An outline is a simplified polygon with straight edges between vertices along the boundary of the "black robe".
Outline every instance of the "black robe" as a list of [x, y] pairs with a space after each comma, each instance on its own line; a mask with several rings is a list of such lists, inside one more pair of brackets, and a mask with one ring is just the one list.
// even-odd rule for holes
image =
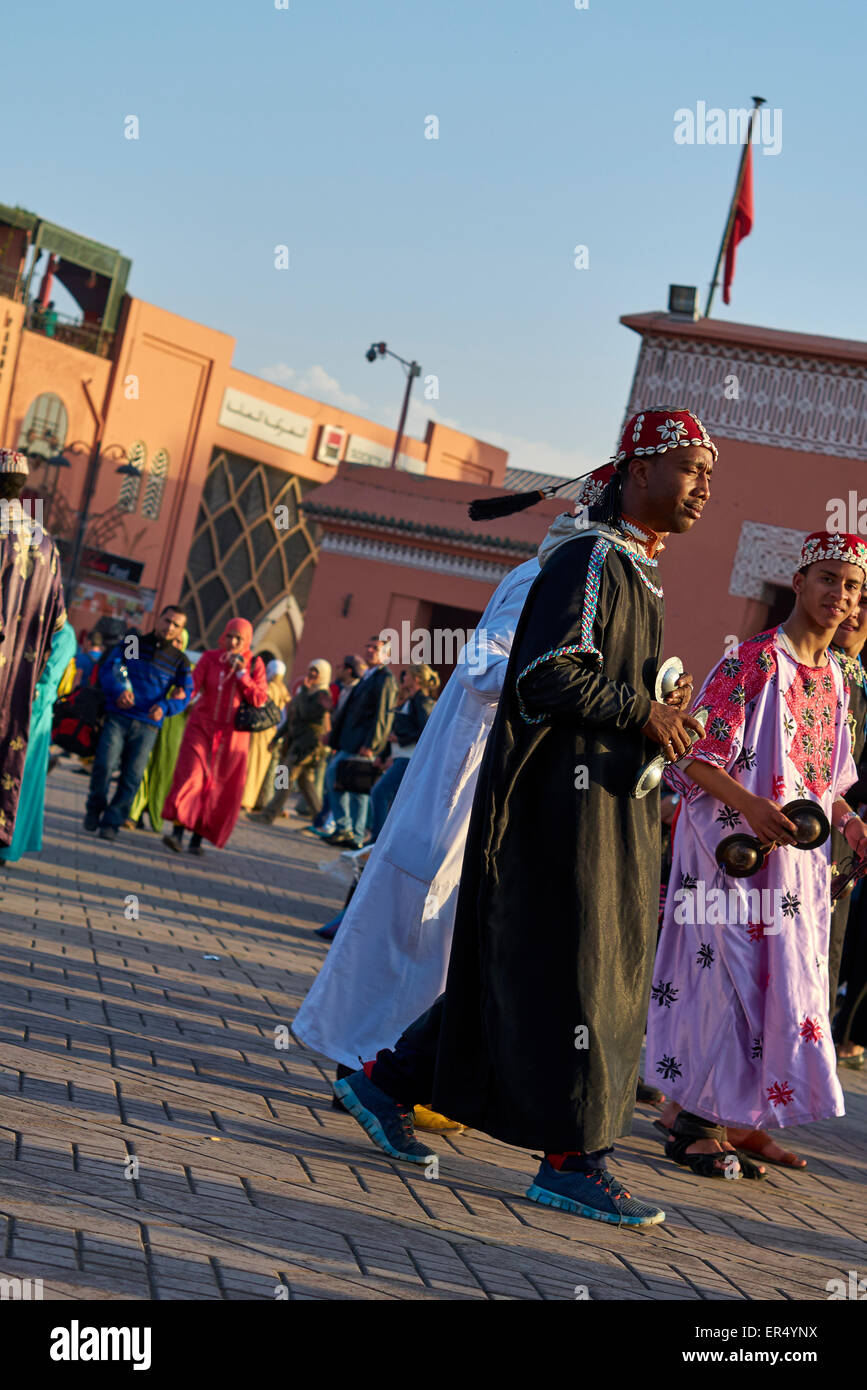
[[[850, 658], [839, 649], [832, 647], [831, 652], [840, 664], [849, 696], [849, 725], [853, 757], [859, 772], [859, 781], [845, 796], [854, 810], [865, 798], [864, 777], [867, 770], [863, 763], [867, 728], [867, 693], [864, 686], [864, 668], [858, 658]], [[852, 902], [851, 894], [840, 899], [834, 906], [831, 917], [828, 954], [829, 1004], [830, 1018], [834, 1018], [842, 957]], [[831, 859], [833, 864], [838, 865], [852, 859], [852, 854], [847, 842], [837, 830], [832, 829]]]
[[586, 531], [555, 551], [531, 589], [518, 624], [504, 686], [477, 783], [462, 872], [432, 1098], [436, 1109], [511, 1144], [554, 1152], [605, 1148], [630, 1128], [655, 948], [660, 876], [660, 810], [658, 790], [638, 801], [629, 795], [642, 764], [658, 750], [640, 732], [649, 715], [662, 641], [663, 605], [654, 562]]

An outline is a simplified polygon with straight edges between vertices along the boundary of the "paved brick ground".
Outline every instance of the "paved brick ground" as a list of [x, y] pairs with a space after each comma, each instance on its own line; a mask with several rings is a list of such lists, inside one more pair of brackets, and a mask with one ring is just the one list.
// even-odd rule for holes
[[475, 1134], [434, 1140], [441, 1159], [438, 1180], [384, 1158], [349, 1118], [330, 1110], [329, 1063], [297, 1045], [275, 1046], [325, 955], [311, 931], [340, 905], [344, 891], [317, 867], [337, 857], [285, 822], [273, 829], [240, 823], [229, 848], [200, 859], [172, 856], [150, 832], [125, 833], [114, 845], [85, 834], [80, 826], [87, 780], [60, 767], [50, 778], [45, 850], [0, 872], [0, 1277], [42, 1279], [45, 1298], [156, 1299], [573, 1299], [582, 1285], [592, 1300], [823, 1300], [827, 1280], [866, 1269], [867, 1076], [844, 1072], [848, 1118], [786, 1133], [811, 1164], [809, 1173], [772, 1170], [766, 1182], [702, 1182], [665, 1160], [648, 1111], [637, 1111], [633, 1136], [617, 1151], [616, 1170], [636, 1191], [666, 1207], [667, 1223], [646, 1232], [625, 1232], [536, 1207], [522, 1197], [535, 1165], [530, 1156]]

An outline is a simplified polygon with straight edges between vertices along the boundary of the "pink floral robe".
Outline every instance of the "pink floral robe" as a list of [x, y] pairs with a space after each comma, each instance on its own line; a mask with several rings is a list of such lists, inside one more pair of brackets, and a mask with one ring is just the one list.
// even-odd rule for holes
[[[830, 921], [830, 839], [811, 852], [785, 846], [769, 853], [764, 869], [749, 878], [731, 878], [716, 864], [714, 850], [721, 839], [735, 832], [754, 833], [739, 813], [710, 796], [676, 768], [665, 775], [685, 796], [675, 838], [671, 879], [653, 975], [647, 1034], [647, 1071], [683, 1108], [720, 1123], [753, 1128], [801, 1124], [845, 1113], [828, 1017], [828, 948]], [[800, 666], [781, 643], [778, 629], [749, 639], [711, 672], [694, 706], [710, 706], [706, 737], [695, 746], [693, 756], [725, 771], [756, 794], [783, 803], [800, 798], [818, 801], [830, 821], [832, 804], [857, 780], [846, 721], [848, 699], [841, 672], [833, 657], [825, 668]], [[711, 888], [727, 889], [721, 922], [708, 899]], [[764, 905], [752, 895], [753, 889], [766, 890]]]

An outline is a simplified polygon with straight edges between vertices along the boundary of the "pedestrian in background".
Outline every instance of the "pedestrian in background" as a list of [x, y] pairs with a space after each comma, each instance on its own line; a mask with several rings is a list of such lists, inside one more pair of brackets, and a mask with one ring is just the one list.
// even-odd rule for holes
[[325, 776], [325, 787], [335, 823], [334, 832], [326, 837], [328, 843], [341, 847], [360, 848], [364, 843], [370, 811], [369, 794], [338, 791], [336, 783], [341, 763], [351, 756], [374, 759], [386, 749], [391, 731], [397, 687], [388, 663], [388, 645], [375, 635], [368, 640], [365, 651], [368, 669], [354, 687], [335, 717], [330, 744], [337, 754], [328, 765]]
[[[273, 792], [273, 771], [277, 760], [271, 755], [275, 729], [271, 728], [251, 733], [246, 780], [241, 803], [242, 809], [249, 811], [259, 804], [266, 804]], [[282, 660], [274, 658], [266, 665], [267, 696], [280, 710], [282, 716], [290, 698], [289, 691], [285, 683], [286, 665]]]
[[[171, 784], [190, 709], [188, 702], [183, 709], [163, 720], [125, 824], [128, 829], [143, 828], [143, 811], [148, 810], [152, 831], [160, 831], [162, 827], [162, 809]], [[186, 651], [189, 641], [189, 632], [185, 627], [179, 634], [171, 638], [172, 645], [182, 652]], [[170, 697], [178, 695], [178, 687], [173, 687], [169, 692]]]
[[169, 794], [163, 808], [163, 818], [173, 821], [173, 833], [163, 837], [163, 843], [173, 851], [180, 852], [185, 828], [191, 832], [189, 853], [201, 855], [203, 838], [220, 848], [228, 841], [239, 814], [246, 776], [251, 733], [235, 728], [236, 717], [244, 701], [260, 709], [267, 701], [266, 671], [260, 658], [251, 656], [252, 626], [246, 619], [235, 618], [227, 623], [217, 649], [206, 651], [198, 661], [193, 676], [194, 704], [183, 738]]
[[397, 709], [394, 715], [392, 730], [391, 755], [385, 765], [384, 774], [373, 787], [370, 794], [371, 815], [370, 819], [371, 843], [377, 839], [425, 726], [432, 712], [440, 690], [440, 678], [429, 665], [419, 664], [410, 666], [401, 672]]
[[332, 702], [330, 688], [331, 666], [326, 660], [317, 659], [311, 662], [301, 686], [289, 705], [284, 726], [279, 726], [271, 741], [274, 745], [275, 767], [283, 770], [284, 786], [279, 787], [265, 807], [254, 812], [253, 817], [271, 823], [279, 816], [297, 786], [301, 791], [313, 816], [321, 810], [322, 802], [316, 783], [317, 769], [327, 761], [328, 753], [324, 741], [329, 731]]
[[37, 685], [32, 707], [28, 742], [21, 782], [21, 791], [11, 844], [0, 849], [0, 859], [15, 863], [26, 853], [42, 850], [46, 778], [49, 766], [53, 707], [59, 683], [75, 650], [75, 633], [67, 621], [53, 636], [49, 657]]
[[[193, 683], [188, 661], [172, 642], [186, 628], [185, 612], [174, 604], [164, 608], [153, 631], [144, 635], [132, 630], [108, 655], [99, 669], [99, 680], [106, 699], [106, 715], [94, 758], [84, 821], [85, 831], [99, 831], [101, 838], [114, 841], [127, 818], [163, 719], [178, 713], [188, 704]], [[110, 804], [108, 798], [112, 777], [119, 770], [117, 785]], [[172, 689], [180, 692], [170, 697]]]
[[103, 636], [96, 628], [85, 635], [75, 654], [75, 662], [76, 674], [73, 689], [89, 683], [93, 671], [106, 651]]

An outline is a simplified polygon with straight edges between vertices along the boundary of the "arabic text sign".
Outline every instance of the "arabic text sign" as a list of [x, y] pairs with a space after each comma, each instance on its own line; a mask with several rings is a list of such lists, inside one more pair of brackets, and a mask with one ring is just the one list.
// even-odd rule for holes
[[[345, 462], [385, 468], [390, 466], [392, 449], [377, 442], [352, 434], [349, 439], [345, 455]], [[420, 473], [426, 472], [425, 462], [402, 453], [398, 457], [397, 467], [402, 470]]]
[[313, 420], [232, 388], [226, 388], [218, 421], [219, 424], [275, 446], [299, 454], [305, 454], [313, 425]]

